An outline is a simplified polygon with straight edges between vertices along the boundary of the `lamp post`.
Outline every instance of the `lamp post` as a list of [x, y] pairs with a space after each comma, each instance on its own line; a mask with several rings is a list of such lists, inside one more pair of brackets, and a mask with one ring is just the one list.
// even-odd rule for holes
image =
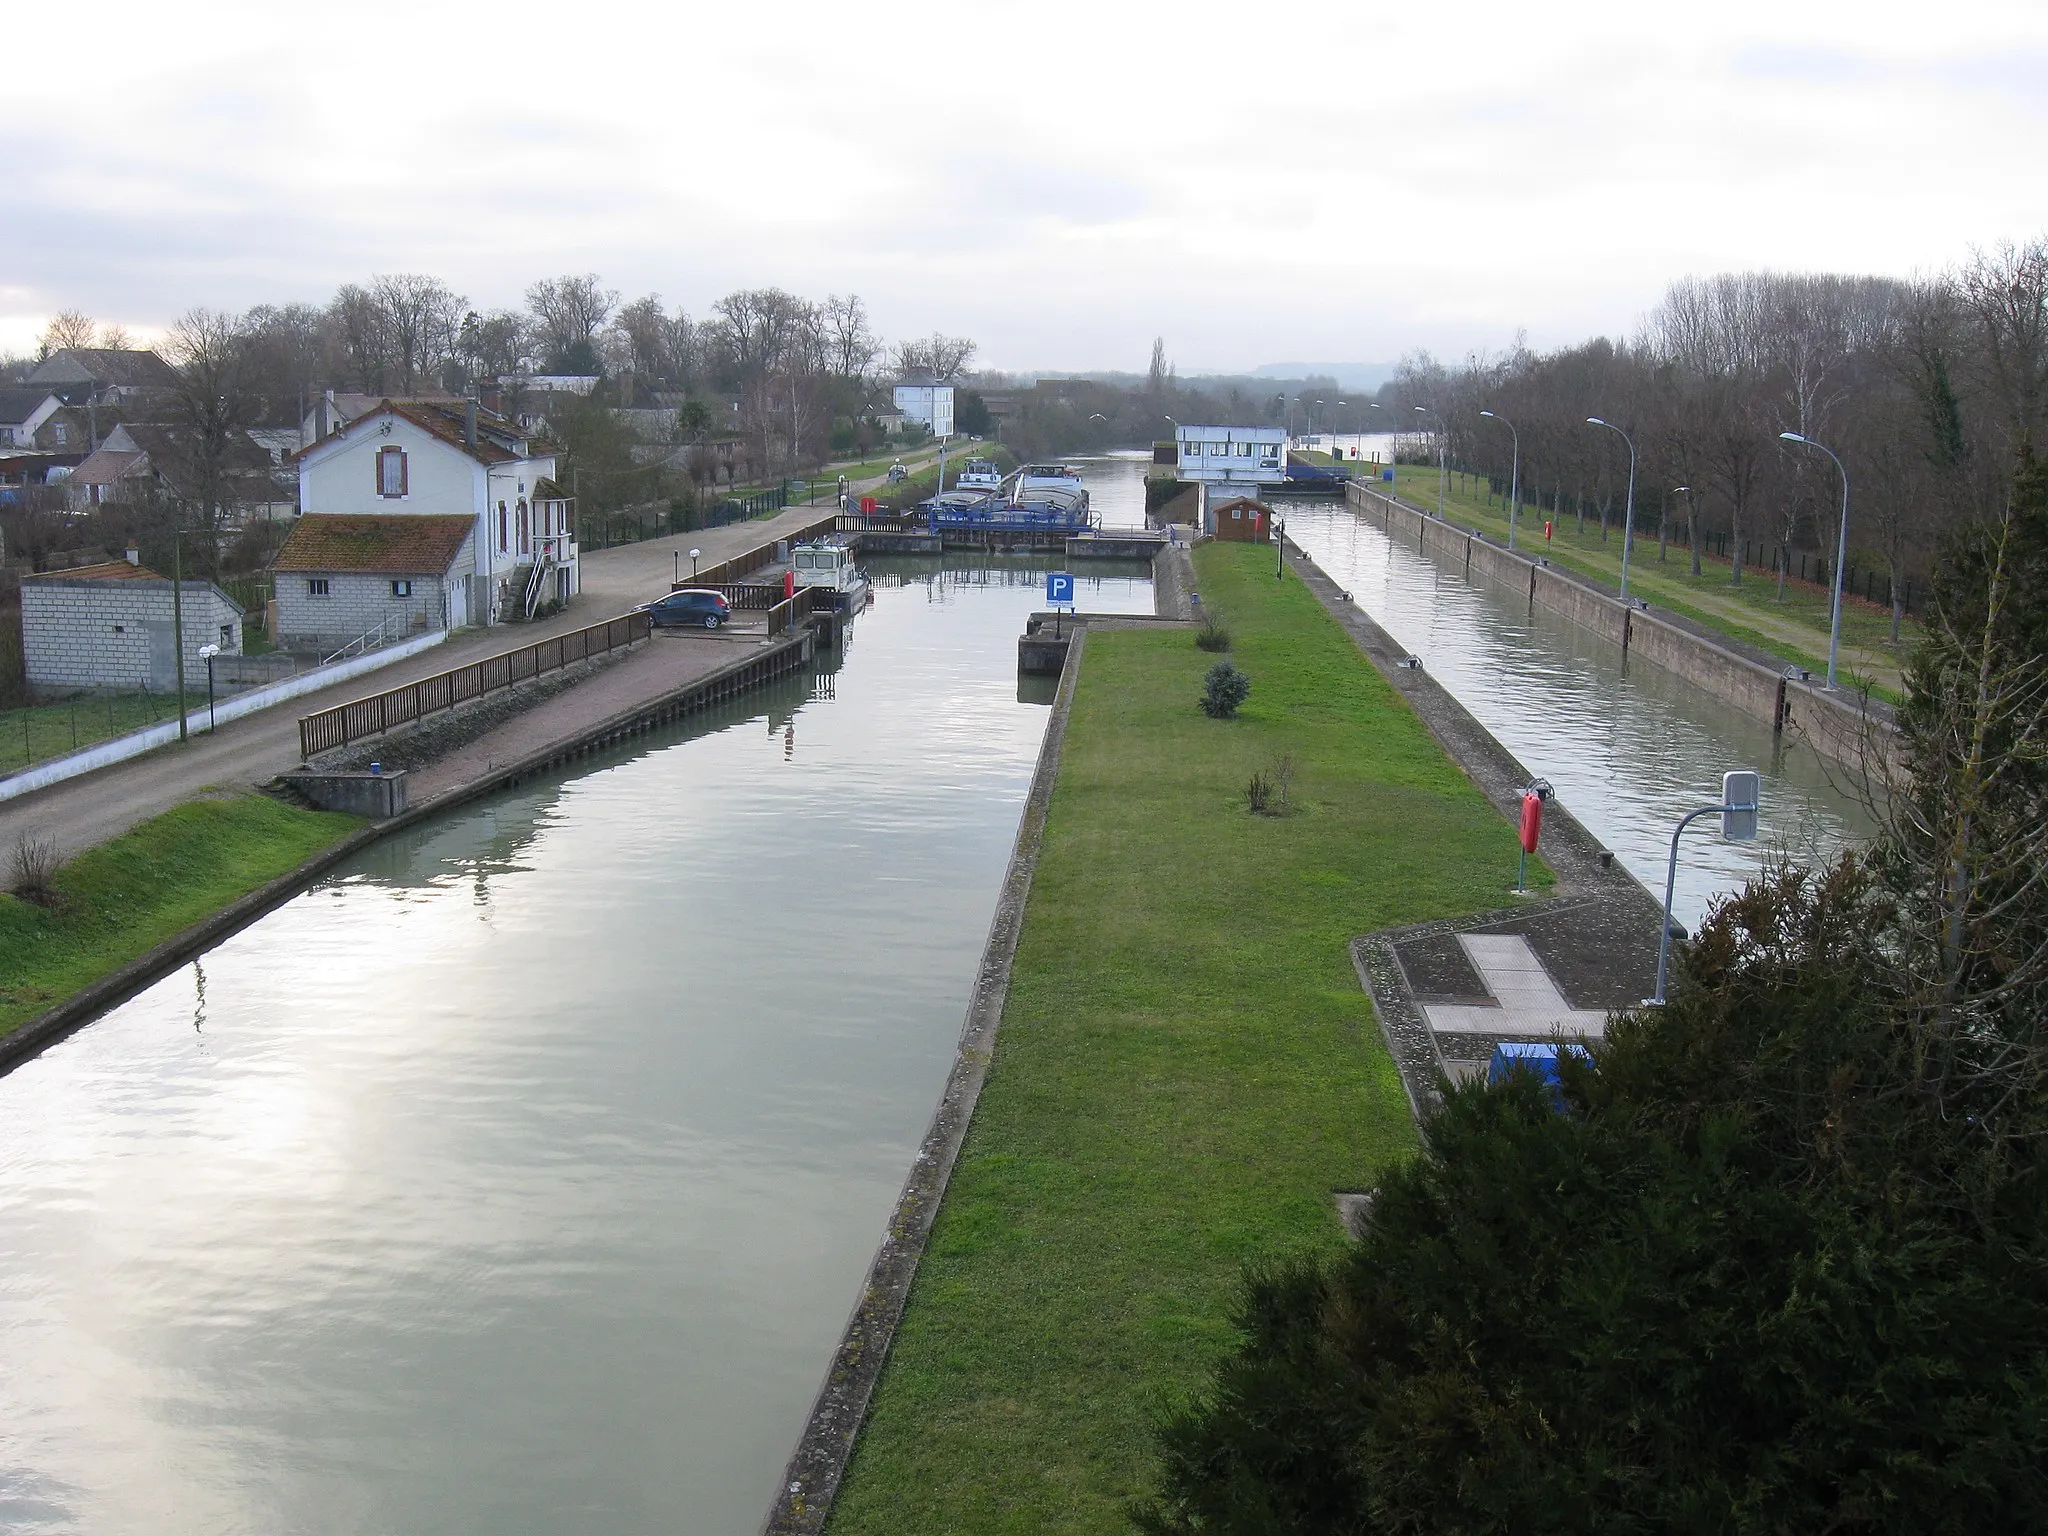
[[1625, 608], [1628, 603], [1628, 588], [1632, 542], [1634, 502], [1637, 458], [1636, 449], [1631, 436], [1624, 430], [1600, 418], [1588, 417], [1586, 423], [1615, 431], [1622, 436], [1629, 449], [1630, 464], [1625, 517], [1624, 542], [1621, 569], [1620, 600]]
[[1668, 511], [1669, 497], [1683, 494], [1690, 495], [1691, 486], [1673, 487], [1665, 499], [1665, 513], [1660, 516], [1659, 551], [1659, 563], [1663, 563], [1666, 557], [1666, 552], [1668, 525]]
[[1510, 430], [1513, 447], [1511, 476], [1510, 519], [1507, 548], [1512, 552], [1516, 547], [1516, 525], [1519, 502], [1519, 436], [1514, 424], [1491, 409], [1484, 409], [1479, 412], [1481, 417], [1498, 421]]
[[215, 730], [214, 710], [215, 706], [215, 689], [214, 662], [221, 648], [213, 643], [201, 647], [198, 653], [207, 663], [209, 721], [208, 728], [210, 734]]
[[1751, 769], [1724, 772], [1721, 803], [1693, 810], [1682, 817], [1673, 833], [1663, 912], [1655, 993], [1644, 1004], [1661, 1006], [1665, 1001], [1666, 971], [1679, 842], [1685, 828], [1702, 815], [1721, 814], [1723, 838], [1732, 841], [1752, 841], [1757, 836], [1760, 805], [1760, 775]]
[[1813, 448], [1825, 453], [1834, 463], [1842, 481], [1842, 497], [1837, 557], [1832, 586], [1832, 617], [1826, 686], [1831, 692], [1836, 688], [1839, 645], [1841, 627], [1849, 493], [1849, 478], [1841, 460], [1831, 449], [1796, 432], [1786, 431], [1779, 434], [1781, 439]]
[[1433, 408], [1419, 405], [1414, 407], [1416, 412], [1435, 416], [1438, 422], [1439, 452], [1439, 499], [1438, 516], [1440, 522], [1445, 520], [1445, 498], [1447, 483], [1447, 428], [1440, 413]]
[[687, 552], [692, 561], [693, 571], [693, 581], [696, 579], [698, 571], [698, 564], [700, 556], [700, 549], [693, 547]]

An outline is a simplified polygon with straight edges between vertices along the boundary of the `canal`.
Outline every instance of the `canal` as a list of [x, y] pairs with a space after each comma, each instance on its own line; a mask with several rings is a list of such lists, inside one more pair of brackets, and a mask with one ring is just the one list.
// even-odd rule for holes
[[[1048, 712], [1017, 688], [1014, 639], [1043, 594], [1043, 564], [953, 559], [876, 562], [877, 600], [829, 668], [397, 835], [0, 1082], [0, 1530], [45, 1533], [707, 1533], [752, 1536], [768, 1506], [946, 1076]], [[1143, 567], [1080, 577], [1083, 608], [1150, 612]]]

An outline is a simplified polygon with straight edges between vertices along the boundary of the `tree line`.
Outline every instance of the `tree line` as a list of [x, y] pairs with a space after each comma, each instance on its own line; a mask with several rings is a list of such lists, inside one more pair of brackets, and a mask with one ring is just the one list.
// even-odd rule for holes
[[1981, 251], [1953, 269], [1913, 280], [1750, 271], [1675, 282], [1629, 340], [1599, 339], [1541, 354], [1524, 346], [1452, 367], [1413, 355], [1367, 410], [1360, 401], [1343, 424], [1352, 429], [1441, 432], [1448, 461], [1509, 487], [1517, 436], [1524, 499], [1555, 517], [1598, 518], [1604, 534], [1623, 518], [1629, 463], [1625, 443], [1586, 422], [1596, 416], [1623, 428], [1636, 447], [1637, 525], [1683, 530], [1698, 575], [1703, 532], [1726, 534], [1731, 582], [1742, 584], [1751, 551], [1762, 557], [1781, 590], [1795, 549], [1835, 550], [1841, 486], [1827, 458], [1779, 438], [1793, 431], [1836, 452], [1851, 480], [1849, 543], [1857, 563], [1890, 577], [1895, 621], [1907, 577], [1925, 574], [1949, 531], [1996, 514], [2009, 483], [2014, 446], [2041, 427], [2048, 402], [2048, 238]]

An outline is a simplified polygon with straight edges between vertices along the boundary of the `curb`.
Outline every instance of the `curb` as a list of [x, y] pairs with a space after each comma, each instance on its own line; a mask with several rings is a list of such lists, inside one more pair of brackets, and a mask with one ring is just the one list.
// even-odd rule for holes
[[989, 1068], [1044, 830], [1088, 630], [1078, 626], [1066, 660], [968, 1009], [955, 1063], [825, 1379], [762, 1526], [763, 1536], [794, 1536], [823, 1530], [850, 1459]]

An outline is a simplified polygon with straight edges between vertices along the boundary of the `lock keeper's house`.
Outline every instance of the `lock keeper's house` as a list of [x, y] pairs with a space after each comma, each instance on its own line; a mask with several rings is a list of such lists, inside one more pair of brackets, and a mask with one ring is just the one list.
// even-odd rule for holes
[[556, 487], [554, 449], [474, 401], [386, 400], [296, 453], [301, 516], [275, 562], [278, 642], [293, 649], [331, 651], [356, 643], [367, 650], [426, 630], [521, 621], [571, 601], [580, 590], [579, 554], [573, 527], [574, 503]]

